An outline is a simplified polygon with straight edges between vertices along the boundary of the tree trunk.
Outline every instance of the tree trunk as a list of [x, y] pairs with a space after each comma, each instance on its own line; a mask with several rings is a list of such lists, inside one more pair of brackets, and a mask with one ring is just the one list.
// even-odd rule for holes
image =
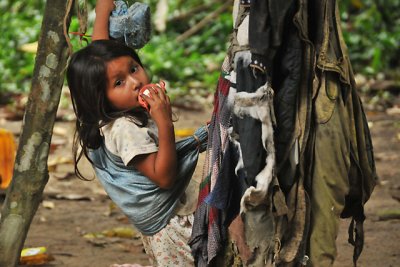
[[18, 266], [20, 255], [30, 224], [42, 198], [43, 190], [48, 180], [47, 162], [53, 127], [60, 98], [68, 56], [68, 48], [63, 29], [65, 17], [68, 30], [70, 18], [70, 0], [47, 0], [42, 26], [30, 94], [25, 113], [22, 132], [15, 162], [13, 179], [8, 189], [6, 198], [2, 209], [0, 225], [0, 267]]

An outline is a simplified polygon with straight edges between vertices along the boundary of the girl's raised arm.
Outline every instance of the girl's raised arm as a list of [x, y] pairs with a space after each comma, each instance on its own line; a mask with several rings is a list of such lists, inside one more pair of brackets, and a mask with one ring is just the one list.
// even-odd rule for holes
[[99, 40], [109, 39], [109, 17], [115, 6], [113, 0], [97, 0], [96, 6], [95, 9], [96, 14], [93, 31], [92, 37], [92, 41]]

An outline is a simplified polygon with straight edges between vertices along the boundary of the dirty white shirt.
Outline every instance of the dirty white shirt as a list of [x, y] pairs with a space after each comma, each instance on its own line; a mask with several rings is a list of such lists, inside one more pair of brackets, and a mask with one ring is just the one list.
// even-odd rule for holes
[[148, 123], [145, 127], [140, 127], [135, 123], [133, 118], [122, 117], [117, 119], [113, 122], [102, 127], [101, 131], [105, 141], [106, 148], [112, 153], [120, 157], [126, 166], [127, 166], [132, 159], [136, 156], [146, 154], [153, 153], [158, 151], [158, 130], [154, 121], [150, 119]]

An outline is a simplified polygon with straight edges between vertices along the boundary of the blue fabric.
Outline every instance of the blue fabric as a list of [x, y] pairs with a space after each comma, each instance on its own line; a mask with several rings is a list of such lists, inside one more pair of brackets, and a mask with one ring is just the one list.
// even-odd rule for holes
[[143, 47], [151, 38], [151, 23], [150, 8], [147, 4], [143, 3], [136, 2], [128, 8], [125, 1], [115, 1], [116, 7], [111, 14], [109, 18], [109, 35], [113, 38], [124, 43], [134, 49], [138, 49]]
[[139, 231], [146, 235], [152, 235], [158, 232], [167, 225], [170, 219], [174, 214], [175, 209], [180, 197], [184, 192], [192, 176], [197, 164], [199, 153], [205, 151], [208, 137], [207, 128], [205, 126], [198, 129], [195, 133], [196, 138], [192, 136], [177, 142], [176, 145], [178, 166], [177, 175], [177, 179], [173, 187], [167, 190], [159, 187], [149, 179], [133, 167], [124, 165], [120, 157], [113, 154], [106, 149], [104, 145], [97, 149], [90, 151], [89, 156], [96, 173], [97, 178], [99, 179], [108, 195], [125, 214]]

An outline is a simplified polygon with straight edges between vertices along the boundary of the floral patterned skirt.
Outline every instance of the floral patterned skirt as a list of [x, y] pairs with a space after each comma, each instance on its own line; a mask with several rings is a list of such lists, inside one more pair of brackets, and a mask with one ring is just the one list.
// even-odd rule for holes
[[175, 215], [170, 221], [167, 226], [157, 233], [151, 236], [142, 235], [142, 239], [146, 254], [148, 254], [153, 265], [154, 266], [166, 267], [173, 266], [194, 266], [194, 260], [188, 242], [191, 236], [193, 221], [193, 214], [184, 216]]

